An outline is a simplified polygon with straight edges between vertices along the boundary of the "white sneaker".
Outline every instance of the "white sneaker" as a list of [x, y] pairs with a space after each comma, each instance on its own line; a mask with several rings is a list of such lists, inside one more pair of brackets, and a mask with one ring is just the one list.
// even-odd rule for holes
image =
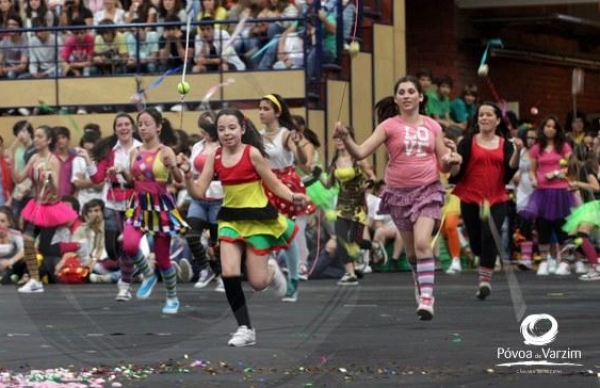
[[119, 280], [117, 284], [118, 288], [118, 292], [116, 297], [115, 298], [116, 301], [127, 301], [131, 300], [132, 297], [131, 292], [131, 284], [125, 282], [120, 279]]
[[25, 116], [29, 116], [31, 112], [30, 111], [29, 109], [25, 108], [22, 107], [17, 110], [18, 111], [20, 115]]
[[256, 344], [255, 329], [249, 329], [247, 326], [243, 325], [238, 327], [237, 331], [233, 334], [231, 338], [228, 342], [228, 345], [236, 347], [242, 347]]
[[583, 261], [579, 260], [575, 262], [575, 273], [580, 275], [585, 274], [588, 272], [588, 267]]
[[570, 266], [568, 262], [564, 261], [561, 261], [558, 266], [554, 273], [559, 276], [566, 276], [571, 274]]
[[78, 108], [76, 113], [79, 115], [87, 114], [88, 113], [86, 109], [82, 107]]
[[547, 261], [542, 261], [544, 262], [540, 262], [538, 266], [537, 273], [538, 276], [548, 276], [549, 274], [548, 265]]
[[416, 312], [420, 320], [424, 321], [428, 321], [433, 319], [434, 313], [434, 297], [429, 297], [421, 296], [419, 305]]
[[363, 274], [369, 274], [373, 272], [372, 267], [368, 264], [364, 267]]
[[216, 276], [209, 265], [207, 265], [204, 269], [200, 271], [198, 281], [195, 283], [194, 288], [198, 288], [198, 289], [206, 287], [215, 277]]
[[183, 258], [179, 260], [179, 262], [181, 281], [184, 283], [190, 282], [193, 275], [193, 271], [190, 263], [188, 259], [184, 258]]
[[555, 274], [556, 270], [557, 270], [558, 266], [557, 260], [553, 258], [549, 258], [547, 259], [548, 265], [548, 270], [549, 274]]
[[596, 281], [600, 280], [600, 273], [595, 270], [591, 270], [585, 274], [580, 276], [579, 279], [579, 280], [586, 281]]
[[187, 106], [186, 108], [185, 104], [175, 104], [177, 105], [173, 105], [170, 109], [171, 112], [178, 112], [187, 111]]
[[43, 283], [39, 281], [34, 279], [30, 279], [29, 281], [19, 288], [18, 287], [18, 292], [23, 293], [39, 293], [44, 292], [44, 288]]
[[112, 281], [112, 275], [110, 274], [97, 274], [93, 273], [89, 275], [89, 281], [92, 283], [111, 283]]
[[287, 291], [287, 281], [275, 259], [271, 258], [268, 261], [268, 266], [272, 268], [274, 275], [271, 285], [275, 294], [279, 298], [283, 298]]
[[216, 292], [225, 293], [225, 290], [224, 283], [221, 277], [218, 277], [217, 280], [217, 284], [214, 290]]
[[462, 272], [462, 268], [461, 263], [459, 259], [458, 260], [452, 259], [451, 265], [449, 267], [446, 272], [446, 273], [451, 275], [460, 273]]

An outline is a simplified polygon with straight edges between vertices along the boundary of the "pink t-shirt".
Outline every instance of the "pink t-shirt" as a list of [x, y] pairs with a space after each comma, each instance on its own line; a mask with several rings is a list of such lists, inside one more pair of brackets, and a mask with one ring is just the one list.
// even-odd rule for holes
[[564, 144], [560, 153], [554, 149], [550, 152], [540, 152], [539, 144], [536, 144], [530, 149], [529, 154], [531, 159], [537, 161], [537, 171], [536, 176], [539, 188], [568, 188], [568, 183], [567, 179], [554, 179], [550, 180], [546, 179], [546, 174], [551, 173], [564, 167], [560, 165], [560, 159], [567, 159], [567, 157], [572, 151], [572, 147], [567, 143]]
[[385, 177], [386, 185], [391, 188], [410, 188], [424, 186], [439, 180], [439, 173], [437, 159], [435, 153], [435, 140], [442, 130], [441, 126], [431, 118], [423, 116], [423, 124], [419, 126], [410, 125], [405, 123], [399, 115], [385, 120], [381, 123], [386, 135], [385, 143], [389, 156], [389, 161], [386, 168]]

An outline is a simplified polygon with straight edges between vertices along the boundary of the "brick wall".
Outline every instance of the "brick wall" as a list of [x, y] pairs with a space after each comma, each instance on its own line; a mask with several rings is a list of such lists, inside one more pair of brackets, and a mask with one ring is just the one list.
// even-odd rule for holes
[[[475, 27], [472, 22], [473, 18], [490, 17], [500, 17], [514, 15], [514, 10], [493, 9], [472, 11], [455, 9], [453, 0], [406, 0], [407, 50], [407, 64], [408, 72], [414, 74], [419, 68], [428, 68], [437, 76], [448, 74], [455, 80], [454, 92], [458, 94], [465, 83], [474, 83], [479, 86], [481, 100], [495, 100], [485, 80], [477, 76], [477, 70], [487, 37], [486, 33], [493, 37], [495, 30], [484, 31]], [[518, 101], [520, 109], [519, 114], [521, 118], [538, 121], [546, 114], [553, 113], [563, 119], [572, 108], [571, 87], [571, 79], [572, 67], [490, 56], [487, 61], [490, 69], [489, 75], [499, 94], [507, 101]], [[530, 32], [501, 30], [501, 36], [507, 47], [523, 46], [534, 47], [558, 53], [576, 52], [580, 50], [578, 42], [572, 39]], [[600, 78], [598, 70], [585, 69], [585, 93], [577, 98], [577, 107], [590, 115], [600, 113]], [[519, 15], [536, 15], [567, 12], [565, 7], [519, 8]], [[535, 105], [539, 110], [538, 116], [532, 116], [529, 109]]]

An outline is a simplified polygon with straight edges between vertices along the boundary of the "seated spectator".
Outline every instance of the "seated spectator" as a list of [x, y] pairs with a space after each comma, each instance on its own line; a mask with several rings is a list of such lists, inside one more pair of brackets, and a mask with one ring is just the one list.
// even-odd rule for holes
[[231, 45], [223, 52], [223, 46], [229, 41], [230, 36], [227, 31], [219, 29], [215, 29], [213, 17], [206, 17], [202, 19], [203, 24], [200, 25], [200, 34], [195, 37], [195, 64], [192, 69], [192, 72], [207, 72], [237, 70], [241, 71], [247, 68], [235, 51], [234, 47]]
[[[127, 72], [132, 73], [154, 73], [157, 71], [159, 52], [159, 39], [157, 33], [153, 31], [148, 31], [147, 29], [139, 27], [134, 30], [126, 36], [127, 42], [128, 57], [127, 64]], [[145, 23], [140, 19], [133, 19], [131, 23]]]
[[0, 190], [0, 206], [6, 205], [10, 206], [12, 201], [12, 192], [14, 185], [10, 168], [12, 161], [12, 150], [9, 150], [5, 156], [4, 138], [0, 135], [0, 182], [2, 183], [2, 187]]
[[[63, 47], [63, 41], [62, 37], [56, 35], [48, 30], [36, 31], [30, 40], [29, 55], [29, 75], [34, 78], [38, 79], [43, 78], [53, 78], [61, 75], [61, 70], [58, 64], [60, 63], [57, 47]], [[32, 21], [32, 27], [37, 28], [43, 28], [46, 22], [41, 18], [34, 18]]]
[[[129, 9], [126, 13], [124, 17], [124, 23], [141, 23], [152, 24], [157, 22], [158, 16], [158, 11], [156, 7], [152, 4], [151, 0], [133, 0]], [[144, 29], [149, 32], [154, 30], [153, 26], [148, 26]]]
[[7, 17], [7, 23], [6, 28], [15, 31], [9, 33], [0, 43], [0, 78], [4, 78], [13, 79], [26, 77], [28, 60], [29, 56], [28, 49], [29, 45], [25, 36], [18, 30], [24, 27], [21, 19], [15, 12]]
[[452, 79], [447, 75], [436, 81], [437, 88], [437, 92], [428, 94], [428, 98], [426, 108], [426, 114], [433, 118], [435, 120], [443, 127], [450, 127], [456, 124], [450, 117], [450, 98], [449, 98], [453, 85]]
[[[227, 10], [222, 6], [222, 0], [201, 0], [202, 10], [199, 14], [197, 20], [201, 22], [204, 18], [209, 17], [216, 21], [226, 20], [228, 16]], [[214, 28], [218, 29], [222, 28], [222, 24], [215, 23]], [[199, 26], [197, 33], [200, 34], [200, 28]], [[223, 28], [227, 27], [223, 24]]]
[[93, 25], [93, 15], [91, 11], [84, 5], [83, 0], [65, 0], [59, 20], [59, 26], [63, 27], [74, 26], [79, 26], [80, 21], [83, 21], [84, 25], [91, 26]]
[[[191, 61], [193, 60], [193, 53], [194, 49], [191, 43], [186, 56], [185, 43], [186, 45], [186, 37], [180, 26], [168, 26], [164, 31], [163, 35], [159, 39], [159, 55], [163, 69], [172, 69], [183, 65], [185, 57]], [[178, 22], [179, 18], [175, 15], [166, 16], [165, 22], [169, 23]]]
[[478, 92], [477, 86], [472, 84], [468, 84], [464, 86], [461, 96], [460, 96], [450, 102], [450, 119], [454, 122], [453, 126], [460, 128], [464, 131], [468, 128], [468, 124], [474, 116], [477, 108], [476, 104]]
[[[94, 53], [92, 57], [92, 62], [94, 66], [92, 72], [100, 74], [116, 74], [124, 72], [124, 66], [127, 62], [128, 58], [128, 52], [125, 35], [115, 29], [99, 29], [95, 37], [94, 48]], [[98, 26], [114, 26], [115, 24], [111, 19], [103, 19]]]
[[342, 13], [343, 27], [343, 33], [344, 41], [348, 42], [352, 40], [354, 36], [354, 32], [356, 19], [356, 7], [353, 1], [347, 0], [343, 0], [343, 9]]
[[[94, 51], [94, 37], [85, 29], [79, 29], [74, 31], [74, 35], [68, 36], [61, 54], [62, 66], [62, 74], [65, 76], [89, 76], [92, 63], [92, 58]], [[85, 26], [86, 22], [81, 19], [74, 20], [72, 26]]]
[[[277, 45], [272, 48], [267, 49], [262, 58], [258, 69], [291, 69], [302, 68], [304, 65], [304, 44], [302, 35], [298, 33], [285, 31], [278, 40]], [[277, 61], [273, 63], [273, 58], [276, 53]]]
[[96, 12], [93, 16], [93, 25], [99, 25], [105, 20], [111, 20], [114, 24], [119, 25], [124, 23], [125, 11], [121, 8], [117, 6], [117, 0], [104, 0], [104, 6], [102, 10]]
[[25, 264], [23, 260], [24, 254], [23, 237], [16, 229], [16, 224], [12, 214], [12, 210], [7, 206], [0, 206], [0, 284], [6, 285], [11, 283], [13, 275], [20, 279], [24, 275], [26, 268]]
[[374, 184], [372, 194], [367, 194], [366, 199], [368, 210], [368, 219], [369, 227], [372, 232], [372, 245], [371, 249], [374, 262], [387, 262], [387, 251], [385, 247], [388, 242], [393, 242], [392, 259], [396, 261], [400, 259], [404, 246], [400, 233], [389, 214], [383, 215], [378, 213], [378, 211], [381, 200], [380, 196], [385, 190], [385, 181], [379, 181]]
[[[187, 17], [183, 3], [181, 0], [160, 0], [158, 8], [158, 23], [179, 22], [185, 24], [178, 29], [186, 31], [185, 23], [187, 19]], [[160, 36], [164, 34], [165, 27], [161, 26], [157, 26], [157, 32]]]
[[94, 199], [102, 199], [102, 189], [105, 183], [100, 183], [96, 184], [92, 182], [87, 170], [87, 160], [90, 159], [90, 153], [93, 148], [100, 138], [95, 132], [85, 132], [81, 138], [79, 144], [80, 148], [78, 151], [78, 155], [72, 160], [72, 171], [71, 180], [77, 192], [77, 198], [82, 208], [89, 202]]
[[[43, 22], [40, 27], [44, 26], [51, 27], [55, 26], [55, 14], [48, 8], [46, 0], [25, 0], [22, 4], [20, 17], [21, 16], [25, 28], [35, 28], [33, 25], [33, 20], [37, 18], [41, 19]], [[29, 40], [35, 36], [34, 32], [31, 31], [26, 34]]]

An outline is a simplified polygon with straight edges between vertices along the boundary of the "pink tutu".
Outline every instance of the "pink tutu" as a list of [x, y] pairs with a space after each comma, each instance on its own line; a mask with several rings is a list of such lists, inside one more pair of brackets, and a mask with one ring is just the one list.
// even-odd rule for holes
[[36, 226], [43, 227], [56, 227], [68, 224], [72, 222], [78, 218], [78, 214], [74, 211], [72, 207], [67, 204], [62, 202], [58, 202], [51, 204], [44, 204], [42, 205], [32, 199], [27, 204], [21, 213], [24, 220]]

